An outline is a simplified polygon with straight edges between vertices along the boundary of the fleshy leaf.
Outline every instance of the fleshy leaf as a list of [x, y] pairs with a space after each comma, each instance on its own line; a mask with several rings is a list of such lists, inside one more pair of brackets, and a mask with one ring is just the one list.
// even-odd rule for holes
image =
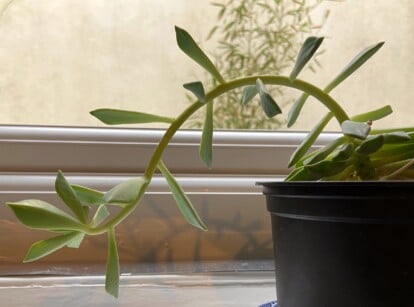
[[83, 233], [79, 232], [72, 240], [70, 240], [66, 246], [70, 248], [79, 248], [85, 236], [85, 233]]
[[314, 155], [305, 161], [304, 162], [305, 166], [307, 164], [313, 164], [318, 162], [324, 159], [329, 155], [339, 146], [344, 142], [345, 138], [346, 137], [341, 137], [328, 144], [318, 151], [318, 153]]
[[[334, 80], [329, 83], [324, 89], [324, 93], [328, 93], [350, 76], [350, 75], [360, 67], [382, 47], [383, 42], [375, 45], [367, 48], [362, 51], [356, 56], [352, 59], [350, 63], [336, 76]], [[307, 93], [303, 93], [295, 102], [291, 108], [288, 115], [288, 121], [287, 126], [291, 127], [296, 121], [304, 104], [309, 96]]]
[[206, 114], [203, 128], [200, 146], [199, 150], [199, 154], [201, 158], [209, 169], [212, 167], [212, 163], [213, 155], [212, 151], [213, 133], [213, 106], [212, 102], [208, 102], [206, 109]]
[[52, 205], [40, 200], [24, 200], [24, 201], [12, 203], [6, 203], [12, 210], [19, 221], [27, 227], [35, 229], [54, 230], [73, 230], [82, 231], [85, 227], [71, 216]]
[[37, 260], [50, 254], [65, 246], [77, 236], [81, 233], [78, 232], [72, 232], [61, 235], [48, 239], [36, 242], [31, 246], [24, 259], [23, 262], [31, 262]]
[[409, 134], [403, 131], [398, 131], [394, 132], [388, 133], [383, 134], [384, 138], [384, 142], [385, 144], [389, 144], [405, 142], [411, 140], [411, 138]]
[[345, 135], [351, 136], [360, 139], [366, 139], [369, 133], [371, 128], [369, 124], [357, 122], [349, 120], [345, 120], [341, 125], [342, 131]]
[[102, 108], [90, 112], [90, 114], [97, 118], [102, 122], [108, 125], [132, 124], [151, 123], [171, 123], [175, 120], [172, 118], [166, 117], [145, 113], [132, 111], [120, 110], [116, 109]]
[[305, 41], [300, 50], [296, 60], [294, 68], [289, 77], [292, 80], [296, 79], [297, 76], [303, 68], [305, 66], [315, 53], [323, 41], [324, 37], [308, 37]]
[[353, 143], [347, 143], [338, 148], [338, 151], [334, 152], [331, 158], [332, 161], [343, 161], [347, 159], [352, 155], [354, 148], [354, 147]]
[[148, 183], [146, 179], [142, 177], [136, 177], [138, 178], [133, 178], [122, 182], [116, 186], [106, 193], [105, 193], [104, 197], [105, 203], [111, 204], [111, 203], [128, 205], [136, 203], [142, 191]]
[[202, 83], [198, 81], [195, 82], [187, 83], [183, 85], [184, 88], [192, 92], [202, 104], [206, 102], [205, 95], [205, 91]]
[[202, 230], [207, 230], [206, 226], [198, 215], [187, 196], [173, 176], [161, 160], [158, 165], [159, 169], [166, 179], [175, 200], [181, 213], [188, 223]]
[[86, 223], [87, 217], [83, 208], [81, 202], [77, 197], [77, 195], [68, 182], [61, 171], [59, 171], [55, 181], [55, 189], [60, 198], [77, 217], [82, 223]]
[[176, 26], [175, 28], [177, 44], [181, 50], [196, 62], [210, 73], [215, 79], [221, 83], [225, 82], [223, 78], [215, 66], [207, 56], [200, 48], [188, 32]]
[[75, 192], [79, 200], [83, 203], [93, 205], [99, 205], [104, 203], [103, 197], [104, 193], [99, 191], [82, 186], [72, 184], [74, 185], [70, 185]]
[[356, 115], [351, 118], [352, 121], [361, 122], [367, 122], [372, 120], [372, 121], [381, 119], [387, 116], [392, 113], [392, 109], [391, 106], [387, 105], [378, 109], [368, 112]]
[[282, 113], [281, 109], [280, 108], [271, 96], [267, 90], [262, 80], [258, 79], [256, 81], [257, 92], [258, 91], [260, 98], [261, 105], [267, 117], [271, 118], [278, 114]]
[[320, 178], [332, 176], [339, 173], [345, 169], [348, 166], [347, 161], [336, 161], [324, 160], [314, 164], [305, 166], [305, 167], [311, 175], [315, 176], [316, 178], [314, 179], [320, 179]]
[[256, 96], [258, 92], [257, 87], [256, 85], [248, 85], [243, 88], [242, 99], [242, 105], [246, 105]]
[[368, 138], [361, 143], [356, 149], [355, 151], [361, 154], [368, 155], [373, 153], [377, 151], [381, 148], [384, 143], [384, 136], [382, 135], [378, 135], [373, 137]]
[[91, 222], [91, 226], [94, 227], [95, 227], [102, 223], [109, 215], [109, 213], [105, 205], [100, 205], [95, 213], [95, 214]]
[[325, 92], [329, 92], [347, 78], [360, 67], [370, 58], [383, 46], [384, 42], [381, 42], [366, 48], [356, 55], [347, 65], [335, 78], [335, 79], [330, 82], [325, 89]]
[[304, 105], [304, 104], [309, 96], [307, 93], [303, 93], [293, 104], [288, 113], [288, 119], [287, 126], [288, 128], [292, 126], [296, 121]]
[[295, 169], [286, 177], [285, 181], [307, 181], [314, 180], [313, 176], [309, 174], [308, 170], [303, 166], [300, 167]]
[[299, 147], [298, 146], [292, 155], [291, 154], [290, 160], [288, 166], [291, 167], [294, 165], [304, 156], [314, 143], [324, 128], [329, 122], [332, 119], [333, 115], [332, 113], [327, 113], [321, 120], [309, 133], [302, 142]]
[[105, 288], [106, 292], [115, 297], [116, 299], [118, 296], [119, 288], [120, 274], [119, 259], [116, 240], [115, 233], [114, 229], [112, 227], [108, 232], [108, 252], [106, 270]]

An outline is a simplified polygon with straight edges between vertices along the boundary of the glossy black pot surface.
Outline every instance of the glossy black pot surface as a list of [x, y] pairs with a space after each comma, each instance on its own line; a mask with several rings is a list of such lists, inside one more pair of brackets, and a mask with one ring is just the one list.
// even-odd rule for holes
[[280, 307], [383, 307], [403, 307], [414, 306], [414, 182], [284, 182], [262, 183], [267, 200], [267, 207], [271, 214], [275, 258], [277, 298]]

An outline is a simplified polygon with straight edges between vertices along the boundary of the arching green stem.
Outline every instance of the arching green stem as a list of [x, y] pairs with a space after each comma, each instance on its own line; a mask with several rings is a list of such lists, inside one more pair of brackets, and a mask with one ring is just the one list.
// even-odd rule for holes
[[[206, 94], [205, 101], [212, 101], [219, 96], [229, 91], [248, 85], [255, 85], [257, 79], [261, 79], [266, 84], [284, 86], [297, 89], [304, 92], [314, 97], [328, 108], [333, 114], [339, 123], [349, 119], [349, 117], [337, 102], [329, 95], [317, 87], [305, 81], [299, 79], [291, 80], [285, 76], [258, 75], [244, 78], [236, 79], [219, 85]], [[144, 173], [144, 177], [150, 182], [165, 150], [174, 135], [187, 120], [187, 119], [206, 104], [196, 101], [183, 111], [169, 127], [166, 131], [155, 150]], [[135, 204], [123, 208], [121, 212], [108, 222], [96, 228], [92, 228], [87, 232], [90, 234], [100, 234], [104, 232], [108, 229], [117, 225], [131, 213], [136, 207], [144, 194], [147, 187], [145, 187]]]

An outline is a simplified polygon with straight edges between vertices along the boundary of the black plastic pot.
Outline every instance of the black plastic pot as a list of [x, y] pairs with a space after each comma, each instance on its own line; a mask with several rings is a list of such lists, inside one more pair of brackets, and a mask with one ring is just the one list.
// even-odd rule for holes
[[267, 200], [267, 207], [271, 214], [275, 260], [276, 285], [279, 307], [383, 307], [414, 307], [414, 182], [276, 182], [263, 184]]

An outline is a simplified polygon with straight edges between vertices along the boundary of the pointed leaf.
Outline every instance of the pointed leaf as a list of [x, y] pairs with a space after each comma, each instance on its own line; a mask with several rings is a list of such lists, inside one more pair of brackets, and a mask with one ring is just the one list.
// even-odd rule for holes
[[161, 160], [158, 165], [159, 169], [166, 179], [175, 200], [181, 213], [188, 223], [202, 230], [208, 230], [204, 224], [181, 187], [170, 172]]
[[80, 233], [80, 232], [71, 240], [70, 240], [66, 246], [70, 248], [79, 248], [85, 236], [85, 233]]
[[314, 155], [304, 162], [305, 165], [309, 164], [313, 164], [318, 162], [324, 159], [329, 155], [339, 146], [345, 141], [345, 137], [339, 137], [339, 138], [328, 144], [321, 149], [320, 149], [316, 155]]
[[288, 166], [291, 167], [297, 163], [307, 152], [309, 150], [325, 127], [329, 122], [332, 119], [333, 115], [332, 113], [327, 113], [321, 120], [310, 132], [302, 142], [300, 146], [295, 150], [290, 159]]
[[165, 117], [146, 113], [130, 111], [120, 110], [116, 109], [102, 108], [103, 109], [98, 109], [90, 112], [90, 114], [97, 118], [102, 122], [108, 125], [130, 124], [153, 123], [157, 122], [158, 123], [171, 123], [175, 120], [173, 118]]
[[[367, 48], [362, 51], [355, 57], [351, 61], [337, 76], [334, 80], [329, 83], [324, 89], [324, 93], [328, 93], [341, 83], [360, 67], [382, 47], [383, 42]], [[304, 104], [309, 96], [307, 93], [303, 93], [295, 102], [291, 108], [288, 115], [288, 121], [287, 126], [290, 127], [295, 123], [297, 119]]]
[[331, 160], [334, 161], [343, 161], [348, 159], [349, 158], [350, 158], [354, 151], [354, 147], [353, 143], [348, 143], [343, 145], [332, 155]]
[[78, 199], [83, 203], [91, 205], [99, 205], [104, 203], [103, 197], [104, 193], [99, 191], [82, 186], [76, 185], [72, 184], [74, 185], [70, 185], [76, 194]]
[[206, 115], [202, 133], [201, 141], [199, 150], [199, 154], [201, 158], [209, 169], [212, 167], [212, 163], [213, 155], [212, 151], [213, 135], [213, 102], [208, 102], [206, 110]]
[[257, 87], [256, 85], [248, 85], [250, 86], [246, 86], [243, 88], [242, 101], [242, 105], [246, 105], [256, 96], [258, 92]]
[[271, 96], [267, 90], [263, 82], [259, 79], [257, 79], [256, 82], [257, 91], [258, 91], [260, 98], [261, 105], [267, 117], [271, 118], [278, 114], [282, 113], [281, 109], [280, 108]]
[[6, 203], [12, 210], [19, 221], [27, 227], [36, 229], [53, 230], [84, 230], [85, 226], [63, 211], [48, 203], [38, 200], [24, 200], [24, 201], [12, 203]]
[[369, 124], [357, 122], [349, 120], [345, 120], [341, 125], [342, 132], [346, 135], [354, 137], [360, 139], [366, 139], [369, 133], [371, 128]]
[[288, 119], [287, 126], [288, 128], [292, 126], [296, 121], [304, 105], [304, 104], [309, 96], [307, 93], [303, 93], [293, 104], [289, 111], [288, 115]]
[[106, 270], [105, 288], [106, 292], [115, 297], [116, 298], [118, 297], [119, 287], [120, 274], [119, 259], [116, 240], [115, 233], [114, 229], [112, 227], [108, 232], [108, 252]]
[[391, 106], [387, 105], [378, 109], [368, 112], [357, 115], [352, 117], [351, 119], [352, 121], [361, 122], [365, 122], [377, 120], [381, 119], [387, 116], [393, 112]]
[[58, 236], [45, 240], [39, 241], [35, 243], [31, 246], [24, 259], [23, 262], [31, 262], [39, 259], [48, 255], [65, 246], [76, 237], [80, 233], [76, 232], [72, 232]]
[[314, 176], [318, 179], [325, 177], [333, 176], [334, 175], [339, 173], [345, 169], [348, 165], [347, 161], [336, 161], [324, 160], [314, 164], [305, 166], [309, 173]]
[[77, 217], [82, 223], [86, 223], [87, 217], [83, 208], [81, 202], [77, 197], [75, 192], [65, 178], [63, 173], [59, 170], [58, 174], [55, 181], [55, 189], [60, 198]]
[[382, 135], [378, 135], [373, 137], [368, 138], [361, 143], [356, 149], [355, 151], [359, 153], [360, 154], [368, 155], [373, 153], [377, 151], [381, 148], [384, 143], [384, 136]]
[[195, 82], [187, 83], [183, 85], [184, 88], [192, 92], [202, 104], [206, 102], [205, 97], [205, 91], [202, 83], [198, 81]]
[[210, 73], [215, 79], [221, 83], [225, 82], [223, 78], [215, 66], [207, 56], [200, 48], [194, 40], [187, 31], [176, 26], [175, 28], [177, 44], [181, 50], [196, 62]]
[[388, 133], [383, 134], [384, 138], [384, 143], [387, 144], [401, 143], [404, 142], [411, 140], [411, 138], [409, 134], [403, 131], [398, 131], [394, 132]]
[[349, 64], [335, 77], [335, 79], [330, 82], [325, 89], [325, 92], [329, 92], [347, 78], [355, 71], [360, 67], [370, 58], [383, 46], [384, 42], [379, 43], [374, 45], [366, 48], [353, 58]]
[[314, 180], [314, 178], [303, 165], [300, 167], [295, 169], [286, 177], [285, 181], [307, 181]]
[[106, 193], [105, 193], [104, 197], [105, 203], [112, 204], [110, 203], [124, 204], [128, 205], [135, 204], [145, 188], [149, 181], [142, 177], [136, 177], [138, 178], [133, 178], [122, 182], [116, 186]]
[[303, 68], [305, 66], [315, 53], [323, 41], [324, 37], [310, 37], [305, 40], [305, 41], [301, 48], [297, 57], [295, 65], [293, 70], [290, 75], [290, 79], [292, 80], [296, 79], [297, 76]]
[[91, 226], [94, 227], [95, 227], [102, 223], [109, 215], [109, 213], [105, 205], [100, 205], [95, 213], [95, 214], [91, 222]]

